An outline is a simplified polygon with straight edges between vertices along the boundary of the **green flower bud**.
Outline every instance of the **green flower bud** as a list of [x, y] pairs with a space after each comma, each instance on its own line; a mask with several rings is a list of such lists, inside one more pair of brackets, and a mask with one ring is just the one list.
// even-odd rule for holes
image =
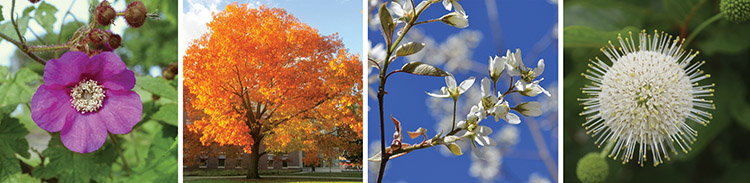
[[597, 183], [604, 182], [609, 174], [608, 165], [605, 159], [598, 153], [593, 152], [586, 155], [578, 161], [576, 174], [579, 180], [584, 183]]
[[740, 23], [746, 21], [750, 19], [750, 0], [721, 0], [720, 5], [720, 10], [724, 15], [725, 18], [730, 21], [736, 23]]

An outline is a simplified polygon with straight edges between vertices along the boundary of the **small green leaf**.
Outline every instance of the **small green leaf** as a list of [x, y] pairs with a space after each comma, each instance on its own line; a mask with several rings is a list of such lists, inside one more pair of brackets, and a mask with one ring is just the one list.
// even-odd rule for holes
[[177, 102], [177, 92], [176, 88], [172, 87], [167, 80], [161, 77], [156, 78], [149, 76], [137, 76], [136, 79], [136, 85], [144, 90], [149, 92], [155, 95], [160, 96]]
[[[29, 13], [34, 10], [34, 6], [29, 6], [24, 10], [22, 14], [18, 15], [21, 17], [16, 16], [17, 21], [18, 25], [18, 29], [21, 35], [24, 36], [28, 28], [28, 24], [30, 19]], [[0, 26], [0, 31], [4, 34], [8, 35], [17, 40], [17, 34], [13, 25], [11, 21], [8, 21]]]
[[41, 79], [41, 77], [29, 69], [25, 68], [20, 70], [16, 73], [14, 77], [3, 80], [6, 82], [0, 84], [0, 93], [5, 94], [0, 96], [0, 107], [13, 106], [14, 108], [16, 104], [30, 102], [32, 96], [36, 90], [36, 84], [30, 84], [37, 80]]
[[395, 27], [393, 19], [390, 14], [386, 6], [387, 3], [383, 3], [380, 8], [379, 11], [379, 16], [382, 30], [384, 33], [386, 38], [389, 39], [391, 38]]
[[8, 74], [9, 74], [8, 68], [5, 66], [0, 66], [0, 83], [7, 81], [10, 77]]
[[137, 167], [133, 169], [134, 176], [131, 176], [129, 181], [125, 182], [177, 182], [178, 175], [177, 158], [177, 152], [176, 148], [171, 148], [175, 141], [175, 136], [177, 135], [177, 131], [176, 127], [160, 125], [157, 125], [162, 128], [154, 134], [152, 143], [151, 143], [145, 163], [142, 163]]
[[7, 177], [0, 177], [0, 182], [6, 183], [17, 183], [24, 182], [28, 183], [35, 182], [42, 182], [40, 179], [32, 177], [28, 174], [22, 173], [18, 173]]
[[57, 177], [59, 182], [89, 182], [93, 179], [96, 179], [108, 175], [110, 170], [109, 166], [95, 163], [94, 160], [101, 155], [101, 149], [92, 153], [84, 154], [79, 153], [68, 150], [62, 143], [59, 136], [53, 136], [49, 143], [48, 148], [42, 152], [42, 155], [49, 158], [49, 163], [42, 167], [38, 167], [33, 170], [32, 173], [35, 177], [46, 179], [54, 177]]
[[461, 149], [460, 148], [457, 144], [453, 143], [449, 144], [446, 144], [446, 147], [448, 147], [450, 151], [454, 154], [458, 156], [462, 155]]
[[448, 76], [449, 74], [441, 69], [437, 67], [427, 64], [420, 62], [411, 62], [406, 64], [400, 69], [403, 71], [409, 73], [418, 75], [435, 76]]
[[25, 158], [30, 158], [28, 142], [25, 137], [29, 132], [17, 119], [11, 118], [5, 114], [0, 114], [0, 177], [4, 177], [21, 172], [19, 161], [14, 154], [18, 154]]
[[0, 5], [0, 22], [5, 20], [2, 12], [3, 7], [4, 6]]
[[425, 44], [426, 43], [422, 43], [408, 42], [410, 43], [403, 44], [399, 46], [396, 50], [396, 55], [399, 56], [407, 56], [416, 53], [420, 51], [424, 48]]
[[53, 33], [53, 26], [57, 19], [56, 19], [55, 15], [58, 11], [56, 7], [49, 4], [43, 1], [42, 1], [39, 5], [35, 13], [35, 17], [34, 17], [42, 26], [48, 33]]
[[161, 107], [160, 108], [152, 117], [152, 119], [162, 121], [168, 124], [172, 125], [177, 126], [178, 114], [178, 107], [176, 103], [169, 103], [171, 104], [166, 104]]

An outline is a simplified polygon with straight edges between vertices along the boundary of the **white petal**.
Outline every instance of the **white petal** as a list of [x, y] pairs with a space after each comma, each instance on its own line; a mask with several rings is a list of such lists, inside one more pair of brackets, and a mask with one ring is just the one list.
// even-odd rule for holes
[[462, 129], [466, 128], [466, 122], [464, 121], [460, 121], [459, 123], [458, 121], [457, 127]]
[[484, 77], [481, 81], [481, 91], [482, 97], [487, 97], [491, 95], [492, 93], [491, 88], [491, 84], [490, 80], [486, 77]]
[[493, 132], [491, 128], [486, 126], [478, 126], [475, 130], [478, 136], [488, 136]]
[[524, 67], [523, 60], [522, 62], [521, 49], [519, 48], [517, 48], [515, 53], [514, 54], [516, 62], [518, 62], [518, 64], [520, 67]]
[[535, 73], [535, 77], [536, 77], [540, 76], [543, 72], [545, 68], [544, 60], [543, 59], [539, 59], [537, 67], [532, 71]]
[[440, 98], [446, 98], [450, 97], [450, 95], [446, 93], [442, 93], [438, 94], [436, 93], [424, 92], [430, 96]]
[[466, 15], [466, 13], [462, 6], [458, 3], [456, 2], [458, 1], [455, 1], [451, 3], [455, 6], [456, 12], [457, 12], [463, 15]]
[[454, 90], [457, 86], [457, 85], [456, 81], [453, 75], [448, 75], [450, 76], [446, 76], [445, 79], [446, 84], [449, 90]]
[[506, 121], [510, 124], [519, 124], [521, 121], [519, 117], [515, 114], [511, 113], [508, 113], [506, 116]]
[[446, 10], [450, 11], [452, 8], [452, 3], [451, 5], [450, 0], [443, 0], [442, 3]]
[[495, 146], [496, 144], [496, 143], [493, 139], [486, 136], [476, 136], [474, 139], [477, 143], [478, 144], [482, 146]]
[[460, 95], [470, 88], [473, 84], [475, 80], [475, 76], [474, 78], [473, 76], [461, 82], [459, 86]]
[[395, 2], [395, 1], [391, 3], [391, 12], [395, 13], [394, 14], [399, 16], [399, 17], [404, 15], [404, 10], [399, 2]]

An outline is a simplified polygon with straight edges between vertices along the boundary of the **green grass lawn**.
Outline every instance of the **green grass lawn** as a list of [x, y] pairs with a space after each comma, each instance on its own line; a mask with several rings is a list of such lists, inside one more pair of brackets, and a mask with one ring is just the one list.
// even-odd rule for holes
[[229, 178], [225, 179], [204, 179], [188, 180], [184, 180], [185, 183], [226, 183], [249, 182], [270, 182], [277, 183], [300, 182], [316, 182], [337, 183], [351, 183], [362, 182], [360, 181], [353, 181], [331, 180], [312, 179], [290, 178], [273, 178], [255, 179], [233, 178]]
[[[193, 171], [188, 171], [184, 172], [184, 176], [232, 176], [245, 175], [247, 174], [247, 170], [197, 170]], [[298, 173], [302, 171], [298, 170], [260, 170], [259, 173], [261, 175], [280, 175], [294, 173]], [[361, 177], [361, 172], [360, 175]]]
[[[298, 170], [262, 170], [258, 172], [262, 175], [275, 175], [282, 176], [286, 175], [293, 176], [299, 176], [322, 177], [356, 177], [361, 178], [364, 174], [361, 172], [315, 172], [303, 173]], [[243, 176], [247, 174], [247, 170], [198, 170], [194, 171], [184, 172], [184, 176]]]

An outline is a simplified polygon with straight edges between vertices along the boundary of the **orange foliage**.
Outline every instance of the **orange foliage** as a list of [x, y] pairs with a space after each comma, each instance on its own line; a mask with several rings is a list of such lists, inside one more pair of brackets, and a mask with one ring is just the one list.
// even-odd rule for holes
[[185, 96], [190, 95], [189, 105], [193, 109], [206, 115], [196, 115], [191, 111], [187, 111], [188, 117], [195, 120], [185, 129], [197, 134], [203, 144], [214, 142], [223, 145], [235, 145], [243, 148], [245, 152], [256, 154], [265, 152], [253, 152], [258, 143], [265, 143], [268, 151], [291, 151], [308, 149], [322, 132], [332, 132], [340, 128], [355, 129], [355, 133], [347, 138], [362, 138], [361, 106], [362, 98], [362, 66], [358, 55], [349, 54], [337, 34], [323, 36], [315, 29], [303, 23], [281, 9], [262, 6], [256, 9], [237, 3], [226, 6], [224, 11], [214, 14], [213, 20], [207, 24], [208, 32], [190, 44], [183, 58]]

